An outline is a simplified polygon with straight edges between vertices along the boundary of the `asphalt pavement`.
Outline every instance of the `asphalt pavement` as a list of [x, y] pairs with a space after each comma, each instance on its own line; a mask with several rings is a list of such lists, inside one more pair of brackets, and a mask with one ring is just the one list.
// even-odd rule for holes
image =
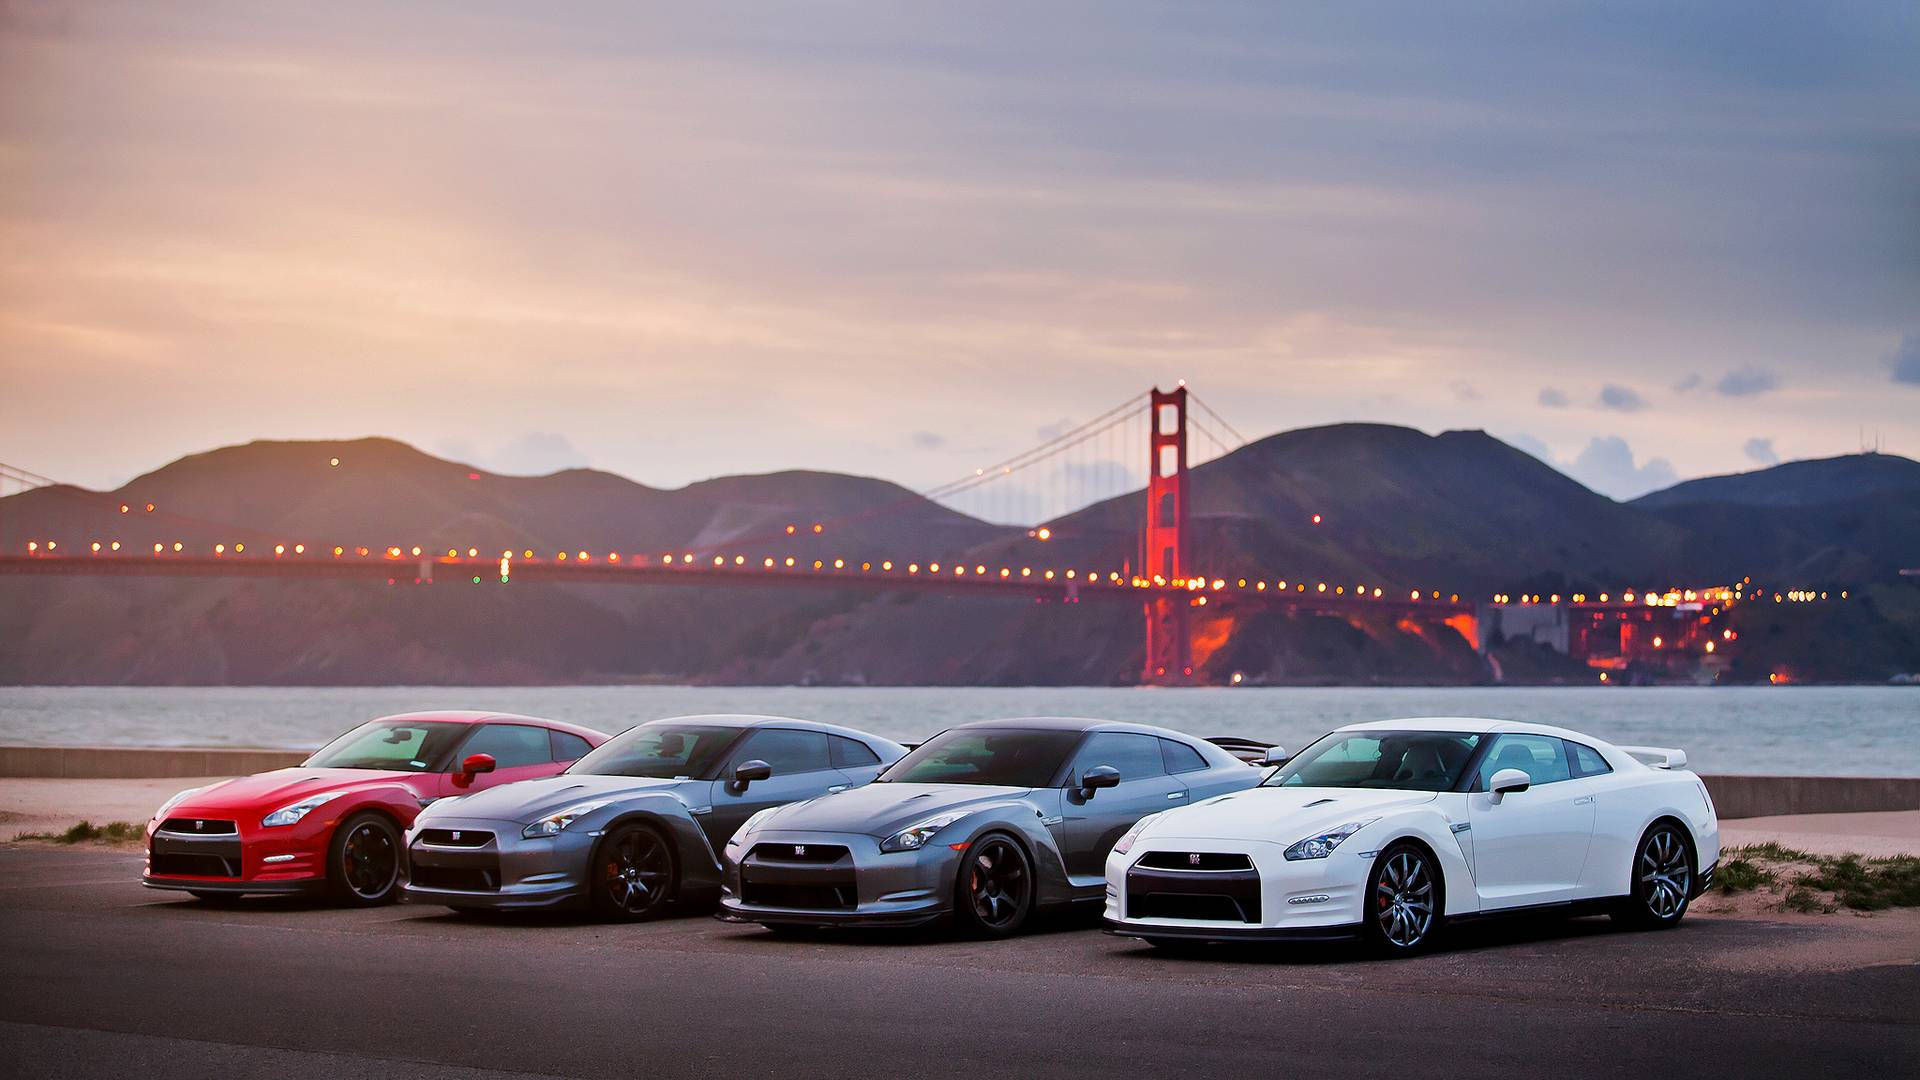
[[1627, 933], [1600, 919], [1487, 923], [1456, 932], [1441, 951], [1408, 961], [1374, 961], [1346, 945], [1217, 949], [1200, 959], [1169, 958], [1068, 917], [1011, 942], [956, 941], [931, 933], [835, 934], [792, 940], [698, 916], [616, 927], [567, 916], [471, 919], [412, 904], [353, 912], [276, 899], [220, 908], [138, 886], [139, 854], [0, 846], [0, 1073], [16, 1077], [248, 1078], [751, 1077], [1215, 1075], [1487, 1077], [1908, 1075], [1920, 1056], [1920, 914], [1777, 919], [1698, 914], [1670, 933]]

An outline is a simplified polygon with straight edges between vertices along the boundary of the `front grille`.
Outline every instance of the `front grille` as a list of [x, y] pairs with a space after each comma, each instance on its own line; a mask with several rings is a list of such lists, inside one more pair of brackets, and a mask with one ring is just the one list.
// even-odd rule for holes
[[1243, 871], [1252, 869], [1252, 862], [1248, 855], [1236, 853], [1206, 853], [1153, 851], [1142, 856], [1135, 865], [1155, 869], [1196, 872], [1223, 871]]
[[1130, 918], [1258, 923], [1261, 913], [1261, 881], [1257, 872], [1250, 870], [1222, 870], [1198, 874], [1185, 870], [1144, 868], [1137, 865], [1127, 873], [1125, 913]]
[[809, 885], [785, 884], [758, 882], [746, 877], [742, 883], [742, 902], [751, 906], [812, 910], [844, 910], [856, 907], [857, 895], [854, 883]]
[[470, 892], [497, 892], [499, 888], [499, 871], [492, 867], [456, 867], [426, 866], [415, 862], [411, 867], [409, 880], [413, 886], [430, 889]]
[[813, 865], [835, 863], [849, 854], [845, 846], [813, 844], [761, 843], [752, 848], [751, 856], [762, 862], [793, 863]]
[[1205, 895], [1151, 893], [1129, 899], [1128, 914], [1136, 918], [1214, 921], [1227, 921], [1256, 922], [1257, 918], [1250, 916], [1233, 897], [1221, 895]]
[[190, 818], [169, 818], [164, 821], [159, 828], [164, 831], [190, 835], [231, 835], [237, 833], [236, 821], [225, 820]]
[[156, 876], [179, 876], [240, 878], [240, 859], [210, 854], [187, 853], [170, 851], [155, 851], [149, 856], [150, 873]]
[[484, 847], [494, 839], [494, 833], [487, 831], [465, 829], [455, 830], [430, 828], [421, 830], [418, 837], [418, 842], [443, 847]]

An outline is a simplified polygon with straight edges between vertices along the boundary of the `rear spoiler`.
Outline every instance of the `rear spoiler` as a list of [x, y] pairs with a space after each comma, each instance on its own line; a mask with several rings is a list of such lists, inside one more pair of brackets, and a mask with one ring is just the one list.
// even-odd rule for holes
[[1687, 756], [1684, 750], [1669, 748], [1638, 746], [1620, 746], [1619, 749], [1647, 765], [1663, 769], [1684, 769], [1687, 765]]
[[1217, 746], [1243, 761], [1253, 765], [1260, 765], [1266, 751], [1276, 744], [1236, 737], [1211, 737], [1203, 740]]

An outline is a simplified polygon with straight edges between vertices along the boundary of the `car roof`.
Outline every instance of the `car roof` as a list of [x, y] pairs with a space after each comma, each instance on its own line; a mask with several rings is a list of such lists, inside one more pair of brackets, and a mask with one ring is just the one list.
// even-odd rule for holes
[[543, 718], [505, 712], [481, 710], [426, 710], [375, 717], [375, 722], [437, 722], [473, 725], [485, 722], [524, 723], [580, 735], [597, 744], [608, 737], [605, 733], [580, 725]]
[[1345, 725], [1335, 730], [1342, 731], [1393, 730], [1402, 731], [1441, 731], [1471, 733], [1512, 733], [1535, 734], [1569, 738], [1588, 743], [1598, 743], [1603, 741], [1592, 736], [1566, 728], [1517, 721], [1471, 717], [1414, 717]]
[[1134, 733], [1176, 738], [1186, 742], [1201, 743], [1205, 740], [1180, 732], [1152, 725], [1079, 717], [1035, 716], [983, 720], [954, 725], [952, 729], [997, 728], [1004, 729]]
[[751, 714], [693, 714], [646, 721], [636, 727], [670, 723], [697, 723], [710, 726], [743, 728], [770, 726], [840, 735], [870, 744], [885, 746], [900, 746], [892, 741], [872, 733], [839, 725], [782, 716]]

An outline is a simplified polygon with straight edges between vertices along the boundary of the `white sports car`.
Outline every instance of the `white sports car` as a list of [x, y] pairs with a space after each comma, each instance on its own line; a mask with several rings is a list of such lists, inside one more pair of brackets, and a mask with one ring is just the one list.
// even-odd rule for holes
[[1149, 816], [1120, 838], [1106, 862], [1106, 927], [1169, 948], [1207, 941], [1365, 938], [1384, 954], [1410, 954], [1429, 944], [1446, 921], [1528, 910], [1606, 911], [1636, 926], [1659, 928], [1677, 925], [1691, 901], [1710, 885], [1719, 856], [1718, 821], [1709, 795], [1680, 750], [1615, 746], [1568, 729], [1496, 720], [1439, 718], [1358, 724], [1335, 730], [1290, 759], [1276, 747], [1266, 761], [1279, 766], [1260, 786]]

